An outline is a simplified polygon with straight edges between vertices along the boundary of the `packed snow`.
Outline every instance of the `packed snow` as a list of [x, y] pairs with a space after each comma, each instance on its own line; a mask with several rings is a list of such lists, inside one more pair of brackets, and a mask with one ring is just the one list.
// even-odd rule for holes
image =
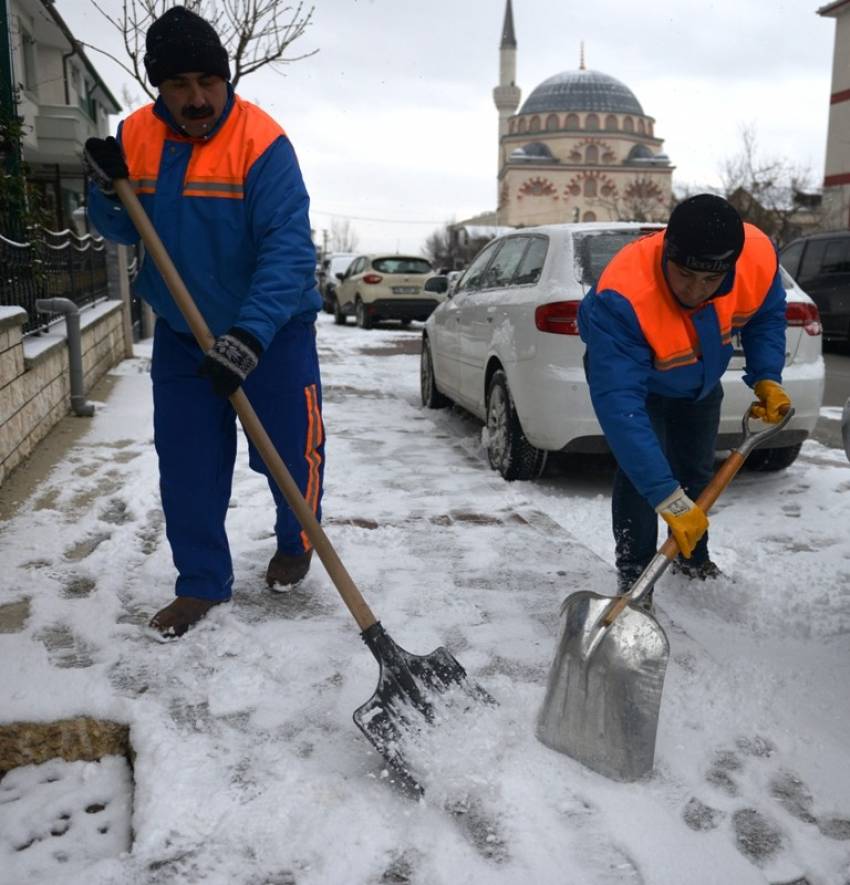
[[[265, 567], [274, 550], [272, 501], [264, 478], [250, 471], [242, 438], [228, 525], [236, 576], [234, 598], [179, 641], [156, 642], [145, 624], [172, 597], [174, 574], [163, 529], [152, 440], [148, 342], [113, 371], [116, 384], [91, 421], [87, 434], [0, 529], [1, 605], [27, 602], [29, 615], [19, 631], [0, 634], [2, 721], [48, 721], [83, 715], [128, 723], [133, 750], [132, 848], [116, 843], [107, 858], [82, 851], [48, 862], [63, 847], [40, 837], [53, 812], [33, 813], [40, 777], [15, 769], [0, 784], [0, 882], [336, 885], [342, 883], [662, 885], [850, 882], [850, 702], [850, 466], [844, 453], [809, 440], [792, 468], [778, 473], [741, 472], [713, 510], [711, 550], [725, 576], [707, 584], [665, 574], [656, 591], [657, 616], [671, 647], [659, 722], [654, 773], [635, 784], [613, 782], [537, 742], [533, 731], [558, 637], [560, 603], [574, 590], [614, 593], [608, 463], [563, 460], [538, 481], [508, 484], [488, 468], [480, 424], [457, 408], [430, 412], [419, 405], [418, 329], [337, 327], [323, 314], [318, 322], [328, 448], [323, 524], [347, 569], [392, 638], [407, 651], [423, 655], [444, 644], [497, 703], [448, 708], [411, 748], [425, 793], [404, 792], [350, 717], [376, 690], [378, 668], [319, 561], [295, 591], [272, 595], [264, 585]], [[61, 778], [83, 791], [96, 762]]]

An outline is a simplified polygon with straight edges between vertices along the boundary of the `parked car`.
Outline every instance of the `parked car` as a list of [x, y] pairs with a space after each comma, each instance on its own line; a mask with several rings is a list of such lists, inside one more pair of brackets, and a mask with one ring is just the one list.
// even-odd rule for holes
[[816, 304], [820, 314], [825, 339], [850, 343], [850, 230], [814, 234], [794, 240], [780, 251], [780, 260], [782, 265], [799, 283]]
[[325, 256], [320, 264], [317, 274], [317, 287], [322, 298], [324, 311], [333, 314], [336, 288], [353, 260], [357, 257], [355, 253], [333, 253]]
[[371, 328], [375, 322], [385, 319], [397, 319], [405, 326], [413, 320], [426, 320], [437, 306], [446, 299], [446, 293], [426, 289], [426, 283], [433, 274], [432, 266], [427, 259], [417, 256], [379, 254], [358, 256], [351, 264], [337, 288], [334, 315], [337, 324], [345, 324], [347, 316], [355, 316], [358, 326], [365, 329]]
[[[663, 226], [632, 223], [580, 223], [524, 229], [495, 239], [476, 256], [446, 301], [428, 319], [423, 334], [420, 381], [423, 404], [434, 409], [455, 402], [486, 422], [489, 462], [506, 479], [531, 479], [543, 469], [548, 452], [591, 453], [609, 450], [592, 407], [582, 361], [585, 347], [579, 336], [577, 315], [580, 302], [614, 254], [627, 242]], [[768, 448], [758, 449], [749, 456], [748, 467], [772, 471], [791, 465], [817, 421], [824, 387], [821, 329], [816, 306], [784, 270], [780, 272], [787, 292], [787, 348], [783, 384], [794, 402], [796, 415]], [[739, 344], [722, 381], [725, 391], [717, 449], [731, 448], [740, 438], [742, 417], [754, 395], [743, 382], [744, 358]]]

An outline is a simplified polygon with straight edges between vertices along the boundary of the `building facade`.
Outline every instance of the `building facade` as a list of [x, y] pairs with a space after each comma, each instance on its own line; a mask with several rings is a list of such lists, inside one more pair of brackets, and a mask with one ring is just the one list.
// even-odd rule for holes
[[59, 230], [70, 226], [76, 209], [83, 205], [85, 184], [81, 158], [84, 144], [88, 137], [109, 135], [109, 115], [118, 113], [121, 108], [50, 0], [10, 0], [9, 32], [17, 114], [23, 118], [22, 158], [28, 167], [28, 181], [49, 214], [48, 225]]
[[671, 207], [673, 167], [663, 149], [663, 140], [654, 134], [655, 119], [645, 113], [636, 96], [624, 83], [605, 73], [585, 68], [583, 55], [578, 69], [558, 73], [538, 85], [520, 107], [521, 93], [515, 82], [517, 45], [511, 0], [507, 0], [500, 50], [500, 82], [493, 94], [499, 117], [497, 222], [504, 225], [524, 226], [571, 221], [604, 221], [617, 220], [666, 221]]
[[840, 229], [850, 227], [850, 151], [847, 146], [850, 142], [850, 0], [838, 0], [820, 8], [817, 14], [835, 19], [835, 32], [829, 117], [828, 124], [822, 208], [822, 225], [824, 229]]

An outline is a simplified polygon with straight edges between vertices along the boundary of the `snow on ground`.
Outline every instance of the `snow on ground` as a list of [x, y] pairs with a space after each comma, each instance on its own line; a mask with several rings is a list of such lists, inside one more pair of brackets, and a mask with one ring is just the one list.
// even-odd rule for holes
[[249, 471], [242, 441], [228, 526], [236, 575], [234, 599], [178, 642], [157, 643], [144, 628], [149, 615], [171, 599], [174, 578], [159, 507], [145, 347], [115, 370], [118, 385], [91, 421], [91, 430], [0, 532], [1, 604], [29, 600], [30, 614], [21, 632], [0, 634], [2, 720], [51, 720], [84, 714], [129, 723], [135, 755], [132, 851], [91, 863], [70, 859], [36, 878], [20, 878], [25, 821], [0, 804], [0, 882], [127, 883], [423, 883], [643, 883], [657, 885], [850, 881], [850, 707], [847, 686], [850, 647], [850, 467], [843, 453], [809, 441], [792, 469], [776, 474], [742, 473], [719, 501], [712, 522], [712, 550], [726, 577], [697, 586], [665, 575], [656, 593], [658, 618], [671, 643], [653, 776], [634, 785], [612, 782], [538, 743], [533, 729], [556, 644], [560, 603], [574, 589], [614, 592], [608, 470], [568, 465], [533, 483], [506, 484], [487, 467], [480, 424], [456, 409], [430, 412], [419, 406], [417, 330], [340, 328], [323, 315], [319, 325], [327, 432], [325, 528], [348, 570], [394, 640], [415, 654], [445, 645], [499, 704], [450, 715], [417, 746], [426, 794], [417, 801], [389, 783], [381, 758], [351, 722], [351, 713], [375, 691], [378, 668], [319, 562], [300, 588], [272, 596], [262, 580], [273, 546], [271, 499], [263, 478]]

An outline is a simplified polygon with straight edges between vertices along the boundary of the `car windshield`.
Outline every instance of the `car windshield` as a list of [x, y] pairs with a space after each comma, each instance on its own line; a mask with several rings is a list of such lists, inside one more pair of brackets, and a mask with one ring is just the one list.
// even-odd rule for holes
[[432, 272], [432, 268], [429, 262], [425, 258], [396, 256], [375, 259], [372, 263], [374, 270], [384, 273], [391, 274], [428, 274]]
[[655, 230], [651, 228], [629, 230], [604, 230], [578, 233], [574, 234], [574, 241], [577, 269], [582, 283], [590, 286], [596, 283], [609, 262], [618, 251], [628, 243]]

